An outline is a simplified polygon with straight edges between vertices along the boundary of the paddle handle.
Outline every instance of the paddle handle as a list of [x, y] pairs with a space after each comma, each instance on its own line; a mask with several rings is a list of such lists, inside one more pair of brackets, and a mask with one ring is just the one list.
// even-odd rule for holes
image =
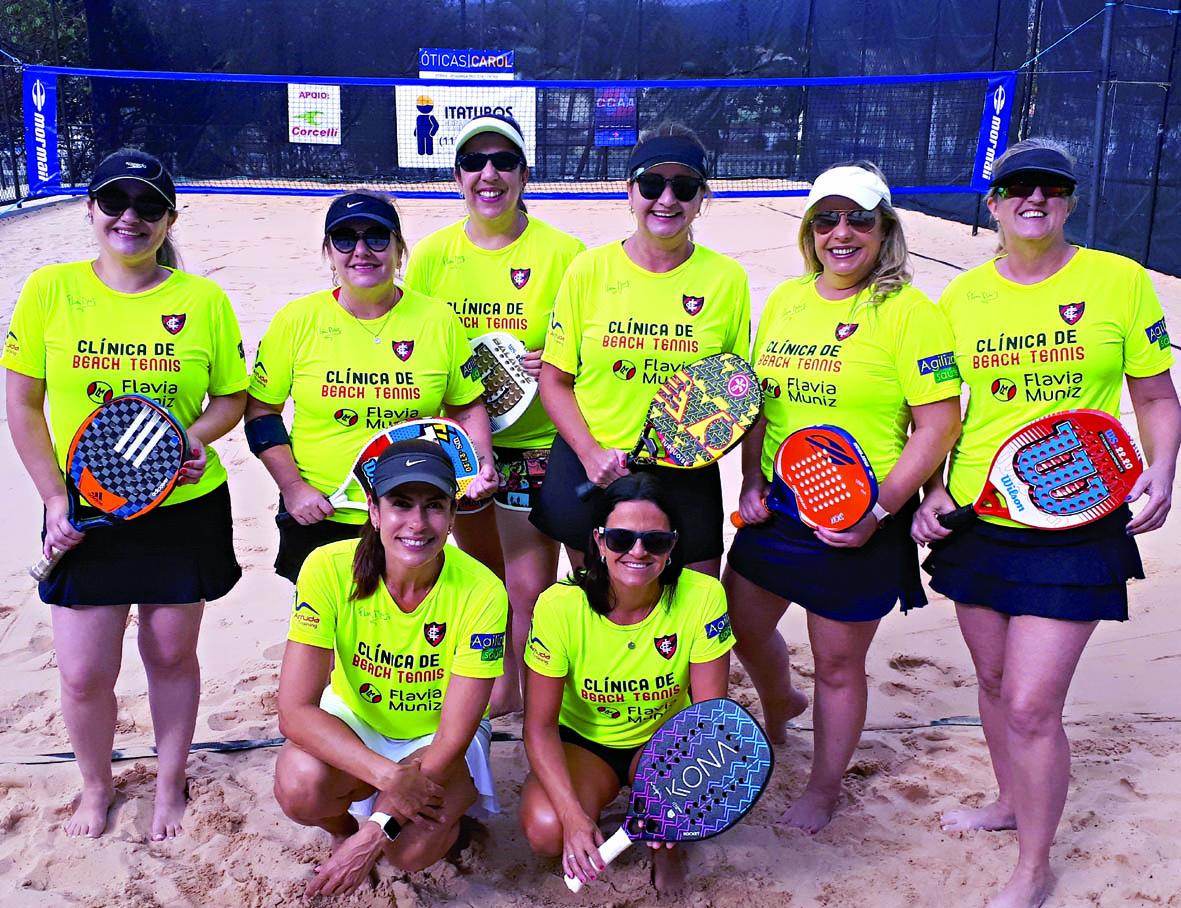
[[54, 549], [50, 557], [42, 557], [34, 566], [29, 569], [29, 573], [32, 578], [40, 582], [46, 579], [65, 555], [66, 550], [62, 550]]
[[977, 515], [972, 505], [966, 505], [954, 510], [937, 516], [938, 521], [944, 528], [952, 530], [960, 529], [972, 523], [977, 519]]
[[[632, 840], [627, 834], [624, 828], [620, 827], [615, 834], [606, 840], [599, 848], [599, 855], [604, 865], [610, 863], [632, 844]], [[583, 885], [577, 877], [565, 876], [564, 880], [569, 890], [573, 893], [579, 892]]]

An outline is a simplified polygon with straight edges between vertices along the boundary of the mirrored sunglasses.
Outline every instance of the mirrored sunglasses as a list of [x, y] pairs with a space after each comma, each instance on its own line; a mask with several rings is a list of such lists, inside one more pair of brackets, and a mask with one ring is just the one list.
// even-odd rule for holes
[[851, 229], [859, 233], [870, 233], [876, 225], [878, 220], [877, 210], [855, 209], [846, 211], [820, 211], [815, 213], [810, 224], [816, 233], [823, 235], [830, 233], [837, 227], [842, 217]]
[[456, 161], [462, 172], [477, 173], [483, 171], [490, 160], [497, 172], [511, 172], [523, 166], [525, 162], [521, 156], [511, 151], [499, 151], [491, 153], [476, 152], [460, 155]]
[[1075, 186], [1068, 184], [1047, 184], [1033, 182], [1016, 181], [997, 188], [997, 196], [1001, 198], [1018, 198], [1025, 199], [1032, 195], [1040, 188], [1043, 196], [1048, 199], [1069, 197], [1073, 194]]

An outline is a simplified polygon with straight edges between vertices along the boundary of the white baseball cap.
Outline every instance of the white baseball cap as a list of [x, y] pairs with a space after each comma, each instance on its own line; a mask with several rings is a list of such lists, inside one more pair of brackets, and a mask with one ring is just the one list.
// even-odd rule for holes
[[882, 179], [870, 171], [855, 165], [832, 167], [819, 175], [814, 182], [807, 198], [805, 215], [821, 200], [830, 196], [838, 196], [847, 198], [866, 210], [873, 210], [882, 202], [891, 203], [891, 196], [889, 188]]

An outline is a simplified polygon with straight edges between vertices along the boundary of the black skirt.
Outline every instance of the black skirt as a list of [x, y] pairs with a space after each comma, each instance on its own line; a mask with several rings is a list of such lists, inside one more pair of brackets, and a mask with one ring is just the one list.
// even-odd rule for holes
[[[285, 521], [279, 524], [279, 546], [274, 565], [275, 573], [295, 584], [303, 563], [313, 550], [323, 545], [342, 540], [359, 537], [364, 523], [347, 523], [325, 519], [314, 524], [306, 525]], [[278, 513], [285, 513], [284, 503], [280, 495]]]
[[776, 514], [766, 522], [739, 529], [728, 555], [728, 565], [746, 579], [764, 589], [827, 619], [848, 622], [878, 620], [890, 612], [899, 601], [903, 611], [926, 605], [927, 600], [921, 584], [916, 546], [909, 534], [911, 519], [917, 507], [917, 497], [886, 521], [861, 548], [833, 548], [817, 538], [812, 529], [790, 516]]
[[45, 603], [70, 607], [140, 604], [183, 604], [215, 600], [227, 594], [242, 576], [233, 547], [233, 524], [228, 487], [225, 483], [196, 499], [154, 509], [142, 517], [123, 523], [88, 531], [82, 543], [67, 552], [50, 576], [39, 584], [39, 595]]
[[933, 544], [923, 567], [931, 576], [930, 586], [957, 603], [986, 606], [1009, 616], [1025, 615], [1079, 621], [1128, 619], [1126, 580], [1145, 577], [1136, 541], [1125, 532], [1132, 512], [1126, 507], [1092, 524], [1066, 530], [1053, 531], [1007, 526], [978, 521]]

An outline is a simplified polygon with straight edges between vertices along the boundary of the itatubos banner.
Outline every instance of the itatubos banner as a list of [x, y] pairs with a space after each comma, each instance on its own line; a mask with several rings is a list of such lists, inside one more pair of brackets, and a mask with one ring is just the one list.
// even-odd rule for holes
[[1008, 73], [989, 80], [982, 114], [977, 153], [971, 177], [971, 187], [981, 193], [987, 192], [990, 186], [995, 159], [1005, 151], [1012, 110], [1016, 97], [1016, 73]]
[[54, 194], [60, 187], [61, 174], [58, 147], [57, 103], [57, 75], [40, 72], [35, 67], [27, 67], [23, 74], [22, 100], [23, 104], [27, 178], [30, 197]]

